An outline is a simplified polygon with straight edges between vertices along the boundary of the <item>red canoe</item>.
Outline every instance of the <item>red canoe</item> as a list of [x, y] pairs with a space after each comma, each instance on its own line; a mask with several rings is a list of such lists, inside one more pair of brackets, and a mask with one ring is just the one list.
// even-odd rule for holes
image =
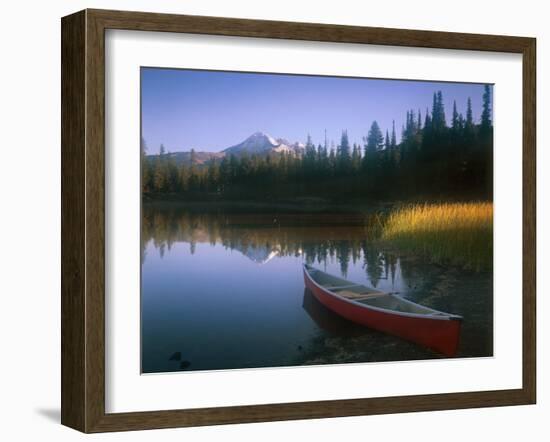
[[441, 312], [415, 303], [395, 294], [380, 291], [336, 277], [305, 264], [304, 269], [305, 285], [313, 294], [318, 301], [337, 314], [356, 323], [414, 342], [434, 350], [450, 357], [456, 354], [458, 346], [462, 316]]

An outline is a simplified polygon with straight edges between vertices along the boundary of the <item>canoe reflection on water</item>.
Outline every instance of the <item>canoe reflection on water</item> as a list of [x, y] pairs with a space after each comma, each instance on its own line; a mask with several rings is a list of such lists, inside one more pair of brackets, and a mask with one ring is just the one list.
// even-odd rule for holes
[[[371, 331], [367, 328], [355, 324], [336, 314], [319, 302], [308, 288], [305, 288], [303, 296], [302, 307], [318, 327], [334, 336], [353, 337], [362, 335]], [[379, 333], [375, 331], [372, 331], [373, 335]]]

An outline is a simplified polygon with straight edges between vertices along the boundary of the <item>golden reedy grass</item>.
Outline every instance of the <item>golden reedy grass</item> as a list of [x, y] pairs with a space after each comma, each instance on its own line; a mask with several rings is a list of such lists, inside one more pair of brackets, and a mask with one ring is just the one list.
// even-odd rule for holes
[[493, 204], [489, 202], [470, 202], [462, 203], [420, 204], [405, 206], [390, 213], [382, 230], [382, 240], [393, 243], [405, 252], [420, 253], [435, 262], [440, 263], [448, 262], [477, 270], [486, 269], [492, 267], [493, 233]]

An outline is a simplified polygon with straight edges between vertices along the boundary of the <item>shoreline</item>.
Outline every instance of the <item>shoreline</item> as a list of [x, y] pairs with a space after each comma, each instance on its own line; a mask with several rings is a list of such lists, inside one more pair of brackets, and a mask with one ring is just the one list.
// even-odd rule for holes
[[142, 199], [143, 205], [149, 207], [170, 208], [186, 208], [191, 210], [212, 211], [226, 210], [239, 211], [253, 210], [262, 212], [267, 211], [285, 211], [301, 213], [306, 212], [322, 213], [325, 212], [376, 212], [389, 210], [394, 207], [397, 203], [378, 203], [354, 202], [346, 202], [338, 203], [327, 201], [321, 201], [310, 199], [303, 199], [291, 201], [286, 200], [272, 201], [236, 200], [210, 201], [185, 201], [174, 199]]
[[492, 202], [492, 200], [477, 198], [418, 198], [407, 200], [381, 200], [377, 201], [353, 200], [336, 201], [314, 197], [303, 197], [291, 199], [270, 200], [264, 201], [247, 199], [231, 200], [197, 199], [183, 200], [180, 195], [174, 194], [169, 197], [158, 198], [147, 195], [142, 195], [142, 206], [165, 208], [186, 208], [191, 210], [212, 211], [226, 210], [239, 211], [253, 210], [262, 212], [269, 211], [286, 211], [299, 213], [308, 212], [319, 213], [328, 212], [367, 213], [386, 212], [396, 208], [419, 204], [436, 204], [444, 202]]

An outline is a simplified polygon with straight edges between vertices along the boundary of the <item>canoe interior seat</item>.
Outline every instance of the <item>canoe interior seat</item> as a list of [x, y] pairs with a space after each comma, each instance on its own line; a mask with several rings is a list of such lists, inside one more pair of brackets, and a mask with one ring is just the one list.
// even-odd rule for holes
[[421, 314], [425, 315], [430, 314], [434, 311], [429, 308], [411, 302], [407, 302], [401, 298], [397, 296], [388, 296], [386, 297], [382, 297], [370, 299], [366, 300], [365, 303], [372, 306], [377, 307], [388, 309], [398, 312]]
[[339, 291], [345, 289], [353, 288], [358, 287], [363, 287], [362, 285], [358, 284], [348, 284], [344, 285], [337, 286], [331, 285], [327, 285], [324, 287], [332, 291]]
[[355, 292], [348, 290], [340, 290], [336, 293], [341, 296], [353, 300], [362, 300], [369, 299], [377, 297], [386, 296], [386, 293], [366, 291], [359, 292]]

